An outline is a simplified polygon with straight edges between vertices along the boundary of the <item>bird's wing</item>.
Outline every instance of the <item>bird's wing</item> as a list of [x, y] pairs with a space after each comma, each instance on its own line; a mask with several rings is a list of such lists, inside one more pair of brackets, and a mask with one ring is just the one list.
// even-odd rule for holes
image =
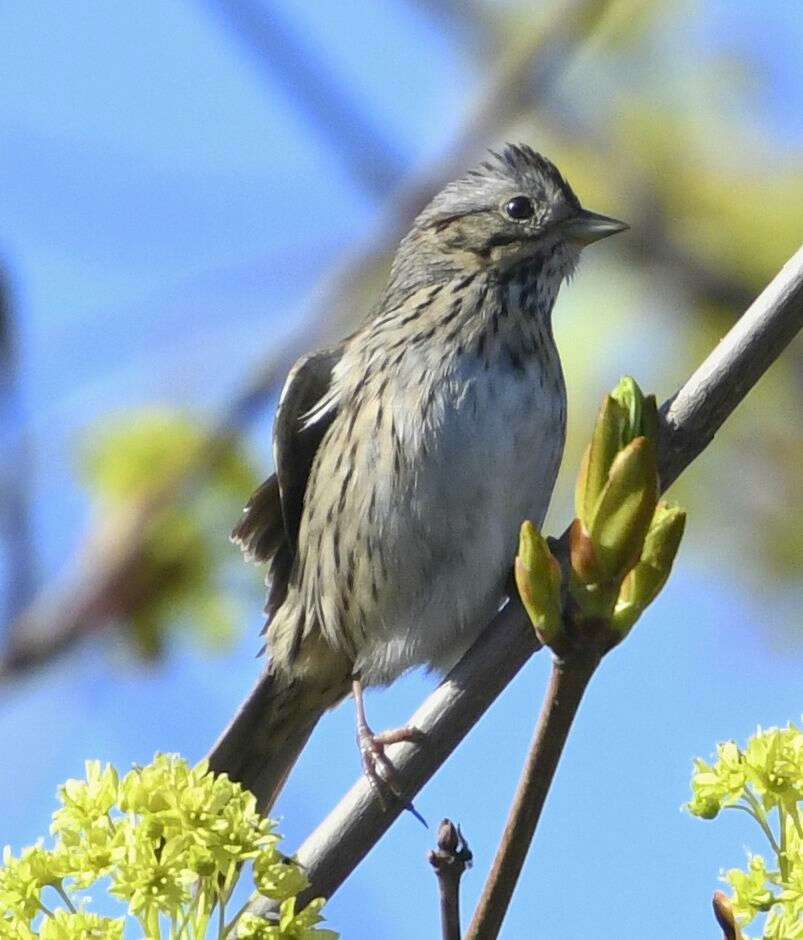
[[270, 585], [266, 612], [270, 618], [285, 599], [290, 572], [295, 556], [307, 482], [316, 451], [325, 433], [337, 414], [337, 402], [329, 396], [333, 368], [342, 356], [343, 346], [338, 345], [304, 357], [295, 364], [285, 383], [274, 425], [274, 453], [276, 472], [259, 487], [246, 505], [243, 517], [232, 533], [232, 540], [241, 547], [247, 558], [259, 561], [271, 561], [267, 579]]
[[310, 472], [318, 446], [337, 414], [339, 404], [331, 395], [332, 371], [342, 355], [342, 346], [338, 345], [303, 358], [294, 366], [285, 384], [274, 425], [274, 455], [285, 530], [292, 550], [296, 550], [305, 493]]

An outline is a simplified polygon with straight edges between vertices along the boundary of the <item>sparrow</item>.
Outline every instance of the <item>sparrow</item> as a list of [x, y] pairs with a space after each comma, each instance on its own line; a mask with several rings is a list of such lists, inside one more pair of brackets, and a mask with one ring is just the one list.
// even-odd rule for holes
[[366, 771], [374, 783], [396, 792], [387, 744], [421, 737], [414, 727], [374, 734], [365, 716], [363, 689], [387, 685], [412, 668], [422, 666], [443, 673], [459, 660], [504, 602], [522, 520], [543, 523], [563, 453], [566, 423], [566, 388], [552, 327], [552, 311], [561, 284], [573, 274], [584, 246], [627, 228], [624, 223], [586, 210], [554, 164], [526, 145], [508, 146], [442, 189], [419, 215], [400, 244], [385, 287], [373, 311], [349, 337], [296, 361], [286, 381], [274, 423], [275, 471], [252, 496], [232, 536], [249, 559], [268, 564], [267, 665], [255, 689], [210, 754], [210, 766], [254, 791], [262, 811], [268, 811], [321, 715], [353, 693], [356, 703], [358, 740]]

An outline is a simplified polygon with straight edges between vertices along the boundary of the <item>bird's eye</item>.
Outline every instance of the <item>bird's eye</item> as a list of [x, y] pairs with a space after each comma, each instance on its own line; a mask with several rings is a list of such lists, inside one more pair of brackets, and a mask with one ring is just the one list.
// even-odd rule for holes
[[530, 219], [534, 213], [534, 207], [532, 201], [527, 197], [522, 195], [518, 195], [509, 200], [504, 208], [508, 217], [516, 221], [524, 221]]

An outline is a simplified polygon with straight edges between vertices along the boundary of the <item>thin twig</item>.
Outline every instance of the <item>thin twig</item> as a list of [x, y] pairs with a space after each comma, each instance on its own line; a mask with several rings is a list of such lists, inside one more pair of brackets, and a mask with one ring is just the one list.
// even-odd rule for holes
[[593, 649], [587, 655], [573, 656], [567, 660], [555, 660], [541, 713], [510, 811], [507, 823], [490, 873], [467, 934], [467, 940], [496, 940], [525, 861], [567, 738], [584, 692], [601, 658], [601, 654]]
[[712, 903], [715, 917], [719, 925], [723, 931], [723, 940], [742, 940], [742, 934], [736, 922], [730, 901], [723, 891], [719, 890], [714, 893]]
[[[664, 405], [659, 467], [663, 491], [696, 458], [731, 412], [803, 325], [803, 248], [798, 251], [678, 393]], [[499, 613], [478, 640], [408, 722], [426, 734], [423, 745], [405, 743], [393, 747], [388, 751], [406, 795], [411, 799], [442, 764], [539, 646], [524, 610], [514, 600]], [[304, 841], [296, 855], [312, 882], [300, 904], [319, 896], [330, 897], [404, 810], [399, 804], [383, 812], [369, 782], [362, 776], [323, 822]], [[255, 897], [251, 908], [257, 912], [266, 910], [266, 899]]]
[[460, 883], [463, 873], [471, 864], [473, 856], [467, 843], [460, 830], [448, 819], [443, 819], [438, 830], [437, 850], [429, 851], [428, 860], [437, 875], [439, 888], [442, 932], [442, 940], [461, 940], [460, 912]]

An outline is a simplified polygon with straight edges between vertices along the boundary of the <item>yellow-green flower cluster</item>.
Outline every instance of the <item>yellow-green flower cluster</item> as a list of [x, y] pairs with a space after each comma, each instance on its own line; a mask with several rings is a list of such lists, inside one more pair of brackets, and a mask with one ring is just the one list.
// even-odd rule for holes
[[44, 920], [39, 935], [42, 940], [73, 940], [77, 937], [87, 940], [122, 940], [125, 926], [124, 918], [113, 919], [82, 911], [74, 912], [60, 910], [55, 912], [53, 916]]
[[775, 862], [768, 864], [762, 855], [750, 855], [747, 870], [733, 869], [727, 872], [725, 878], [733, 890], [731, 902], [739, 924], [748, 925], [760, 914], [767, 913], [762, 936], [767, 940], [803, 940], [803, 731], [793, 724], [786, 727], [760, 730], [742, 750], [733, 741], [718, 745], [716, 761], [711, 764], [697, 759], [692, 780], [693, 798], [686, 808], [693, 814], [706, 819], [714, 818], [723, 809], [735, 807], [745, 810], [755, 818], [775, 854]]
[[114, 919], [83, 911], [73, 911], [57, 910], [45, 919], [36, 931], [26, 919], [10, 914], [0, 921], [0, 937], [5, 940], [71, 940], [122, 940], [125, 927], [125, 918]]
[[[259, 815], [253, 795], [223, 775], [213, 775], [204, 762], [193, 768], [176, 755], [158, 755], [151, 764], [133, 770], [121, 780], [112, 766], [88, 761], [84, 780], [70, 780], [59, 789], [61, 806], [54, 814], [51, 830], [56, 842], [51, 851], [38, 844], [15, 856], [6, 848], [0, 875], [0, 938], [63, 938], [122, 937], [126, 918], [111, 920], [88, 913], [81, 891], [101, 879], [109, 878], [108, 894], [124, 902], [147, 938], [176, 937], [236, 936], [243, 929], [270, 931], [256, 936], [291, 938], [332, 938], [333, 932], [316, 930], [322, 899], [295, 914], [295, 898], [308, 884], [298, 864], [280, 854], [273, 824]], [[213, 911], [225, 906], [246, 863], [252, 863], [256, 890], [281, 904], [281, 917], [275, 921], [244, 915], [227, 924], [222, 916], [216, 916], [214, 932], [208, 933]], [[63, 902], [66, 907], [54, 907], [53, 900]], [[53, 898], [42, 896], [48, 888]]]
[[289, 898], [281, 904], [279, 919], [273, 923], [247, 912], [239, 919], [236, 936], [239, 940], [279, 940], [279, 938], [293, 938], [293, 940], [337, 940], [337, 933], [324, 929], [317, 929], [316, 925], [321, 922], [320, 910], [323, 905], [323, 899], [318, 899], [310, 903], [298, 914], [295, 910], [295, 898]]
[[19, 857], [14, 857], [9, 846], [3, 849], [3, 865], [0, 869], [0, 910], [5, 909], [14, 913], [16, 919], [29, 922], [41, 911], [40, 894], [45, 887], [59, 885], [67, 870], [63, 853], [45, 850], [40, 843], [25, 849]]

